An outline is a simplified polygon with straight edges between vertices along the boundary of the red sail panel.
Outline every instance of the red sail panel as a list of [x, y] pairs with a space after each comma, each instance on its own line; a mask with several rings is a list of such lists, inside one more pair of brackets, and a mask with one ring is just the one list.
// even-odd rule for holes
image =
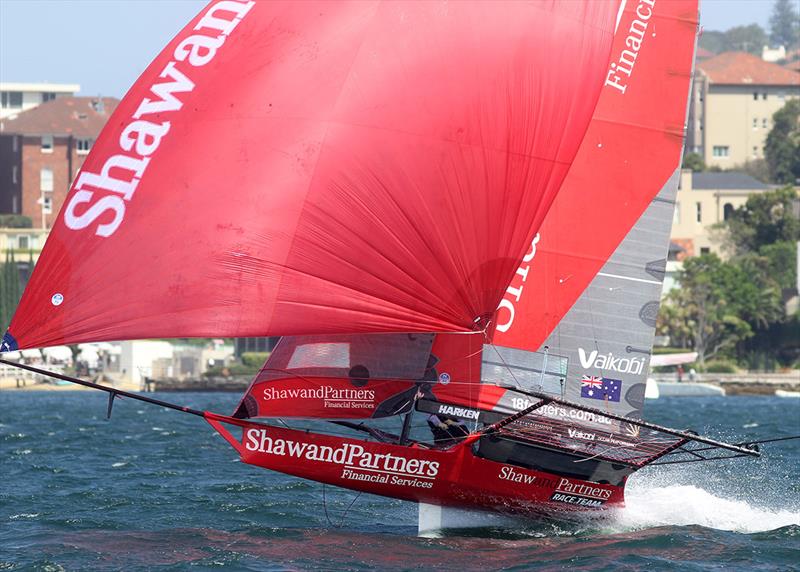
[[448, 401], [451, 393], [458, 399], [470, 402], [480, 395], [481, 353], [483, 334], [382, 334], [287, 336], [282, 338], [254, 380], [234, 413], [237, 418], [270, 417], [376, 418], [408, 413], [418, 399]]
[[267, 382], [257, 381], [249, 389], [235, 415], [239, 418], [265, 417], [269, 418], [286, 417], [337, 419], [372, 418], [386, 417], [407, 413], [410, 409], [417, 389], [413, 382], [390, 380], [371, 380], [362, 386], [354, 386], [349, 378], [301, 377], [287, 377], [279, 379], [272, 379]]
[[156, 58], [116, 109], [75, 180], [10, 327], [8, 346], [33, 347], [85, 341], [156, 337], [281, 335], [299, 333], [418, 331], [470, 331], [475, 319], [493, 313], [576, 154], [595, 106], [606, 73], [617, 2], [482, 2], [250, 2], [227, 0], [210, 3]]
[[697, 0], [651, 1], [626, 0], [618, 25], [604, 87], [586, 136], [560, 191], [509, 286], [498, 311], [493, 344], [536, 351], [585, 289], [680, 164], [697, 22]]

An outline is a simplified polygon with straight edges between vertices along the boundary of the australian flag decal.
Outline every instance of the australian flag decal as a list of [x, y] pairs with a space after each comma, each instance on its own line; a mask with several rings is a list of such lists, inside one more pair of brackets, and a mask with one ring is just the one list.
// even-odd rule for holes
[[614, 402], [620, 402], [622, 381], [620, 380], [583, 375], [581, 382], [581, 397], [584, 398], [613, 401]]

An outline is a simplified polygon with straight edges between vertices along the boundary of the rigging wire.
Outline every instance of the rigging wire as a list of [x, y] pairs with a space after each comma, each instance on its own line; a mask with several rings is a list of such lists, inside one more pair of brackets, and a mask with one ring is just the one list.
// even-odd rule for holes
[[508, 371], [514, 381], [521, 390], [525, 389], [520, 382], [516, 377], [513, 372], [510, 365], [506, 361], [498, 350], [496, 345], [490, 343], [490, 346], [495, 352], [497, 356]]
[[337, 525], [333, 523], [329, 515], [327, 504], [326, 489], [327, 485], [323, 482], [323, 504], [325, 516], [328, 523], [330, 527], [337, 528], [342, 528], [345, 519], [350, 510], [361, 495], [363, 491], [359, 491], [354, 497], [342, 514], [339, 524]]

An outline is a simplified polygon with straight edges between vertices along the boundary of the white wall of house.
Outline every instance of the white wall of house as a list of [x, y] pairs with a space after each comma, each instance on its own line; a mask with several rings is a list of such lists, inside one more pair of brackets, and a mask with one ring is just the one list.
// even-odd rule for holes
[[152, 374], [154, 360], [166, 358], [172, 359], [174, 349], [172, 344], [165, 341], [142, 340], [120, 342], [121, 351], [120, 358], [120, 372], [125, 380], [140, 384], [144, 378]]

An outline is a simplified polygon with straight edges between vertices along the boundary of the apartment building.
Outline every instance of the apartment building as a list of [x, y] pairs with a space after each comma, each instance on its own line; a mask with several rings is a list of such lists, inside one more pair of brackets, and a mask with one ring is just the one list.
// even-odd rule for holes
[[800, 97], [800, 74], [777, 64], [766, 62], [757, 56], [741, 52], [728, 52], [697, 62], [692, 92], [687, 137], [687, 151], [698, 153], [703, 157], [707, 165], [730, 169], [764, 157], [766, 138], [772, 127], [772, 116], [791, 98]]
[[0, 213], [19, 214], [29, 217], [36, 228], [49, 229], [65, 199], [71, 183], [80, 168], [93, 143], [118, 103], [117, 99], [66, 96], [53, 99], [13, 116], [0, 119]]
[[57, 98], [67, 96], [72, 96], [80, 90], [80, 86], [76, 84], [26, 83], [0, 83], [0, 119], [15, 115]]

